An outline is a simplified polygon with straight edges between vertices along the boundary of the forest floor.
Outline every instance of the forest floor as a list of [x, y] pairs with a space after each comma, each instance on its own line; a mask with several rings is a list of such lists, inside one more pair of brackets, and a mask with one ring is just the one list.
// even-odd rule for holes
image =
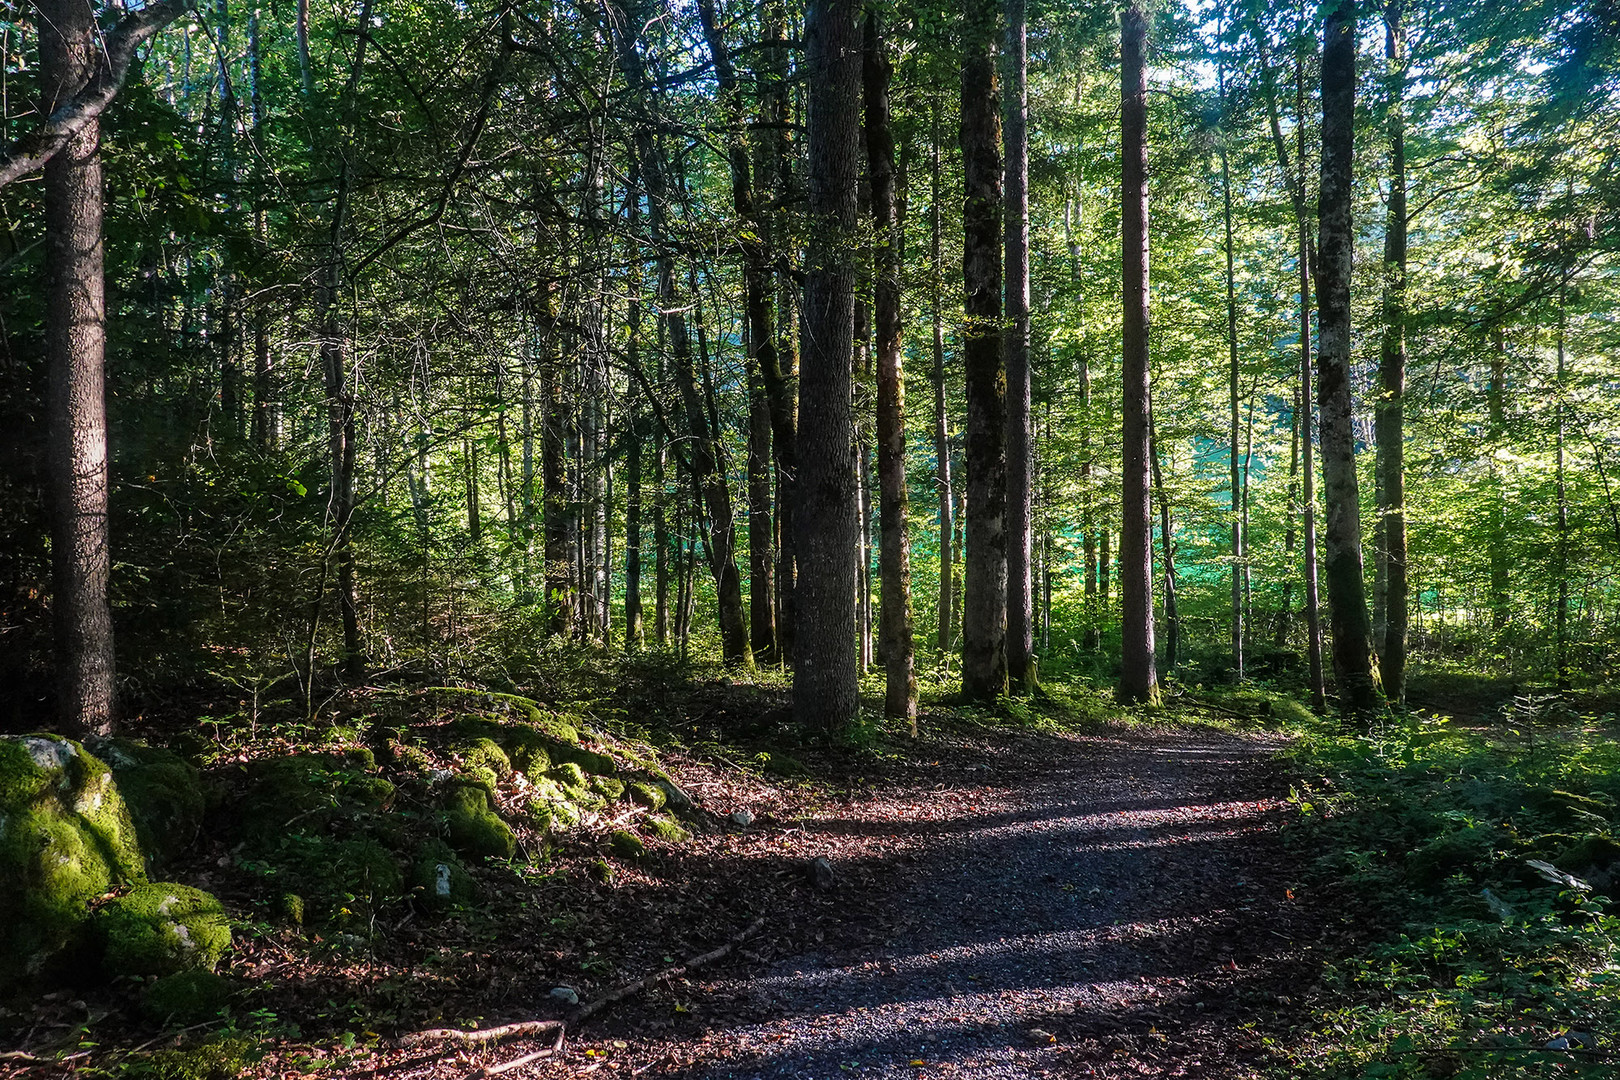
[[[1117, 727], [1097, 734], [934, 733], [878, 775], [862, 777], [837, 803], [743, 842], [740, 847], [783, 846], [796, 857], [827, 856], [837, 885], [823, 892], [801, 891], [770, 912], [748, 955], [622, 1004], [574, 1036], [567, 1057], [536, 1064], [532, 1076], [573, 1076], [585, 1066], [613, 1074], [697, 1077], [821, 1077], [1240, 1076], [1272, 1057], [1267, 1044], [1286, 1035], [1295, 998], [1321, 964], [1310, 953], [1323, 934], [1323, 916], [1295, 898], [1298, 860], [1278, 840], [1288, 783], [1270, 758], [1274, 742], [1194, 727]], [[718, 909], [701, 915], [720, 929], [744, 922]], [[487, 1056], [492, 1063], [519, 1055], [508, 1050]]]

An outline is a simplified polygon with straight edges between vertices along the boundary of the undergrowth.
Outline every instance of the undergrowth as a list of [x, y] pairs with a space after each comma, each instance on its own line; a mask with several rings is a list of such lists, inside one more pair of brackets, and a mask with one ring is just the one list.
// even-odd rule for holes
[[1293, 838], [1314, 852], [1315, 887], [1331, 907], [1347, 913], [1342, 935], [1353, 944], [1328, 964], [1312, 1006], [1311, 1028], [1284, 1050], [1292, 1076], [1513, 1078], [1617, 1075], [1620, 1028], [1620, 919], [1610, 912], [1620, 884], [1620, 846], [1613, 840], [1620, 783], [1612, 716], [1575, 715], [1558, 698], [1525, 696], [1484, 722], [1469, 726], [1432, 713], [1385, 719], [1363, 733], [1343, 733], [1318, 723], [1298, 732], [1288, 753], [1299, 776], [1291, 798], [1298, 812]]

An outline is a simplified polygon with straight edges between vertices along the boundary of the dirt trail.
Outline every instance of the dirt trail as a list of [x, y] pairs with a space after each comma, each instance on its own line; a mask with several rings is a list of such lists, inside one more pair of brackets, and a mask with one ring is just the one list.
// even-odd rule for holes
[[1008, 740], [987, 766], [950, 766], [901, 787], [878, 787], [829, 816], [807, 821], [799, 850], [826, 849], [841, 880], [811, 949], [741, 960], [623, 1006], [581, 1031], [566, 1059], [537, 1067], [531, 1075], [577, 1075], [582, 1063], [614, 1073], [717, 1078], [869, 1076], [873, 1077], [1242, 1076], [1262, 1055], [1261, 1035], [1244, 1025], [1257, 1017], [1273, 1027], [1307, 977], [1311, 916], [1293, 900], [1291, 862], [1276, 838], [1286, 789], [1264, 740], [1200, 732], [1160, 732], [1062, 739], [1026, 736]]

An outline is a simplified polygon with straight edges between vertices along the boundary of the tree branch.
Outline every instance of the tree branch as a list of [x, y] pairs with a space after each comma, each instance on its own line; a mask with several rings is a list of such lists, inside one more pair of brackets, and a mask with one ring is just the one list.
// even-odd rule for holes
[[103, 35], [103, 47], [94, 72], [84, 86], [68, 100], [57, 107], [38, 128], [0, 149], [0, 188], [38, 170], [75, 135], [104, 112], [122, 87], [130, 69], [136, 49], [182, 15], [193, 9], [196, 0], [160, 0], [124, 17]]

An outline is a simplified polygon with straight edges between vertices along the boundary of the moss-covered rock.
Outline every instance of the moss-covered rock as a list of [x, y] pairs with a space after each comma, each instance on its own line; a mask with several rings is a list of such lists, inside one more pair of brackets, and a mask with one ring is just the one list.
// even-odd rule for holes
[[602, 776], [591, 776], [589, 788], [606, 799], [611, 800], [619, 799], [624, 795], [626, 786], [624, 782], [613, 778]]
[[155, 1021], [189, 1026], [215, 1019], [228, 1004], [234, 992], [232, 984], [221, 976], [207, 970], [188, 970], [162, 977], [148, 984], [141, 995], [140, 1008], [147, 1017]]
[[636, 804], [654, 810], [659, 810], [664, 807], [666, 800], [665, 793], [658, 787], [653, 784], [641, 782], [632, 782], [627, 789], [630, 800]]
[[566, 762], [561, 764], [554, 765], [547, 774], [547, 778], [564, 788], [570, 790], [577, 789], [582, 791], [588, 789], [589, 779], [582, 767], [578, 764], [573, 762]]
[[1526, 796], [1525, 805], [1556, 822], [1559, 826], [1577, 831], [1606, 823], [1613, 817], [1615, 809], [1611, 802], [1603, 797], [1586, 796], [1559, 789], [1539, 787], [1531, 790]]
[[626, 830], [616, 830], [611, 834], [609, 839], [610, 849], [615, 856], [621, 859], [632, 862], [640, 860], [646, 853], [647, 849], [645, 843], [636, 835]]
[[496, 799], [498, 788], [498, 779], [493, 771], [486, 767], [479, 766], [459, 771], [451, 781], [452, 786], [462, 786], [476, 788], [484, 793], [489, 800]]
[[94, 925], [104, 945], [104, 966], [110, 975], [166, 975], [188, 970], [212, 970], [231, 945], [230, 922], [218, 899], [201, 890], [173, 883], [141, 884], [97, 911]]
[[500, 780], [510, 776], [513, 770], [513, 766], [507, 752], [493, 739], [485, 737], [468, 741], [456, 748], [465, 767], [470, 770], [483, 769], [487, 770]]
[[791, 756], [779, 751], [769, 751], [759, 754], [757, 759], [764, 772], [771, 775], [790, 778], [807, 775], [808, 771], [802, 762]]
[[185, 849], [197, 836], [208, 804], [200, 770], [175, 753], [134, 740], [119, 738], [100, 741], [94, 749], [112, 769], [120, 793], [128, 806], [142, 852], [152, 864], [161, 865]]
[[611, 885], [616, 876], [616, 870], [607, 860], [598, 858], [589, 863], [588, 871], [592, 879], [603, 885]]
[[644, 826], [651, 834], [664, 841], [672, 843], [680, 843], [690, 840], [692, 836], [691, 832], [669, 817], [658, 815], [648, 815], [643, 821]]
[[510, 828], [492, 808], [487, 795], [481, 788], [467, 785], [454, 785], [446, 794], [444, 801], [447, 830], [451, 846], [461, 854], [474, 857], [511, 858], [516, 849], [516, 839]]
[[421, 850], [411, 864], [409, 882], [413, 894], [430, 910], [441, 910], [471, 902], [476, 894], [476, 884], [452, 849], [441, 841], [432, 841]]
[[306, 904], [303, 896], [295, 892], [286, 892], [277, 898], [276, 905], [276, 913], [294, 926], [303, 927], [306, 917]]
[[542, 833], [557, 832], [579, 827], [583, 819], [582, 812], [576, 804], [559, 794], [554, 797], [537, 797], [530, 802], [530, 815], [536, 829]]
[[406, 776], [425, 777], [432, 771], [433, 765], [432, 759], [422, 748], [405, 743], [396, 742], [389, 745], [390, 756], [396, 769]]
[[257, 1058], [257, 1045], [248, 1037], [234, 1036], [216, 1039], [194, 1046], [162, 1050], [130, 1061], [125, 1067], [128, 1073], [157, 1080], [235, 1080], [246, 1073], [250, 1064]]
[[42, 972], [53, 956], [80, 938], [89, 916], [88, 902], [115, 885], [145, 881], [146, 867], [133, 820], [119, 792], [112, 771], [77, 742], [48, 734], [19, 737], [0, 737], [0, 914], [0, 989]]
[[1413, 880], [1423, 884], [1433, 884], [1453, 874], [1479, 868], [1489, 863], [1495, 846], [1500, 837], [1496, 830], [1488, 827], [1471, 826], [1446, 833], [1433, 839], [1410, 853], [1406, 860], [1407, 872]]

